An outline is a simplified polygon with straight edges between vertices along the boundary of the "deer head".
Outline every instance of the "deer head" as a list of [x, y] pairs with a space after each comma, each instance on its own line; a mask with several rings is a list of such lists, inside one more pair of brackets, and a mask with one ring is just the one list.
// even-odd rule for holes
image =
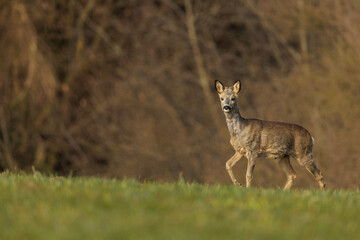
[[226, 113], [230, 112], [237, 107], [237, 96], [241, 89], [241, 83], [240, 81], [236, 81], [231, 87], [224, 87], [224, 86], [219, 80], [215, 80], [215, 88], [218, 93], [221, 104], [221, 106], [222, 110]]

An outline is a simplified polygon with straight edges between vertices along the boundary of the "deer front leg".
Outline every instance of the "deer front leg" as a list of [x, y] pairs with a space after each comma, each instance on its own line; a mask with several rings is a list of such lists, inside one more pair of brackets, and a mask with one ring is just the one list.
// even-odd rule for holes
[[234, 176], [232, 169], [232, 168], [236, 163], [237, 162], [241, 159], [243, 155], [241, 153], [237, 152], [226, 162], [226, 168], [231, 179], [234, 184], [240, 187], [241, 187], [241, 185], [236, 179]]
[[252, 182], [254, 168], [255, 166], [256, 158], [252, 156], [248, 156], [248, 162], [246, 176], [246, 186], [247, 188], [251, 186], [251, 180]]

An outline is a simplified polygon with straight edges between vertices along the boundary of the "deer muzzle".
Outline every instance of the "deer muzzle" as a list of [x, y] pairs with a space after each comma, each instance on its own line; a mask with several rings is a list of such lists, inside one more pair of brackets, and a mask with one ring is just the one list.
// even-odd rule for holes
[[223, 111], [226, 112], [230, 112], [231, 108], [229, 105], [225, 105], [223, 108]]

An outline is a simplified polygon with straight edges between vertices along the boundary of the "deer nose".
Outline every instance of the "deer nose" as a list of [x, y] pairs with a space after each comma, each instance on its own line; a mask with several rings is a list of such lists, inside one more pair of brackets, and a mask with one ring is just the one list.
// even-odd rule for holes
[[226, 111], [228, 111], [232, 108], [230, 106], [226, 105], [222, 108]]

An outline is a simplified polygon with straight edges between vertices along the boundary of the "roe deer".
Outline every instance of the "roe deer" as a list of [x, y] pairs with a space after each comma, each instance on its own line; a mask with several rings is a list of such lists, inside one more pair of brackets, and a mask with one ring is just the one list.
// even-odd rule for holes
[[246, 178], [246, 187], [250, 187], [256, 160], [259, 157], [272, 158], [276, 159], [281, 167], [287, 175], [287, 180], [284, 189], [290, 189], [296, 177], [295, 172], [290, 163], [289, 158], [292, 157], [296, 159], [300, 165], [304, 166], [315, 178], [321, 189], [325, 188], [325, 183], [321, 172], [315, 163], [312, 151], [314, 139], [306, 129], [298, 125], [288, 123], [267, 121], [255, 119], [247, 119], [242, 117], [237, 106], [237, 96], [241, 88], [241, 81], [236, 81], [232, 87], [226, 87], [219, 81], [215, 79], [215, 89], [217, 90], [220, 100], [222, 109], [225, 115], [227, 124], [231, 137], [230, 142], [236, 152], [226, 163], [226, 168], [234, 185], [242, 186], [235, 178], [231, 168], [245, 155], [248, 160]]

